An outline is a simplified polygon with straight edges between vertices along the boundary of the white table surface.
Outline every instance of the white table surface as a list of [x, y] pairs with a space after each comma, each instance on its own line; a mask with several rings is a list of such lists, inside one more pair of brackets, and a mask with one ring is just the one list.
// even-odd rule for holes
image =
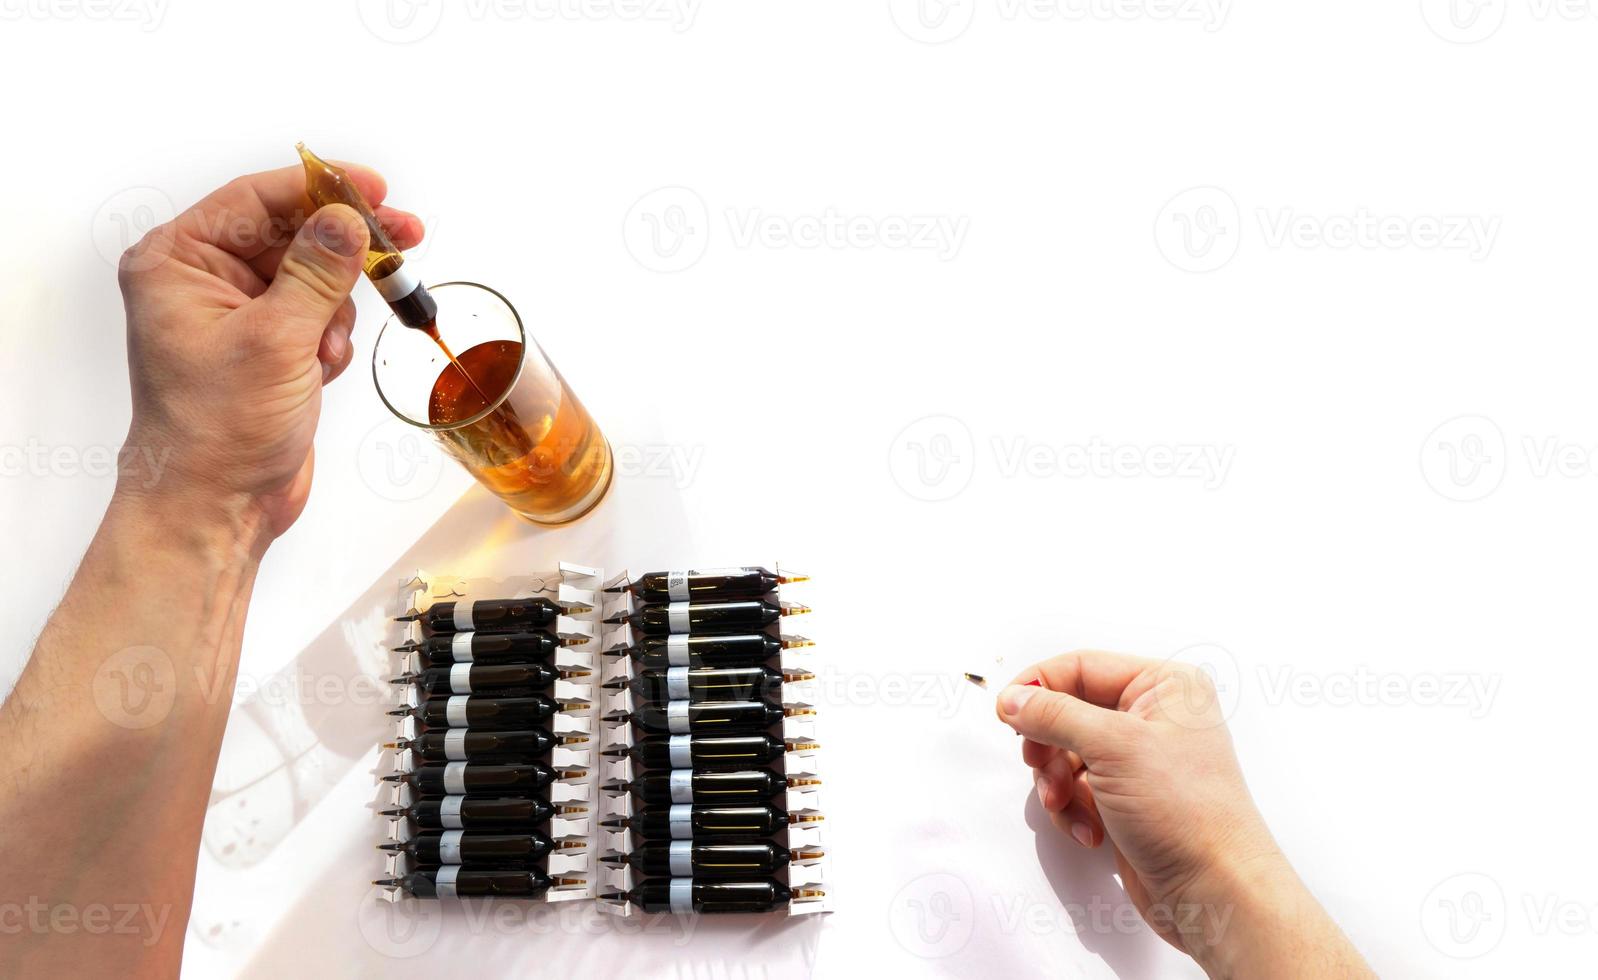
[[[5, 311], [0, 536], [7, 543], [0, 676], [14, 677], [93, 529], [112, 482], [82, 470], [121, 441], [129, 410], [115, 261], [121, 235], [238, 173], [294, 163], [292, 143], [376, 165], [433, 232], [414, 262], [426, 279], [472, 278], [504, 289], [631, 464], [600, 512], [568, 530], [525, 527], [385, 416], [363, 366], [383, 310], [363, 284], [356, 367], [327, 393], [311, 505], [265, 560], [245, 637], [239, 698], [210, 813], [184, 967], [190, 976], [483, 976], [604, 970], [627, 977], [912, 974], [1190, 976], [1194, 968], [1127, 917], [1110, 860], [1061, 841], [1040, 818], [1015, 742], [961, 670], [1005, 677], [1032, 660], [1083, 645], [1204, 659], [1217, 669], [1251, 788], [1297, 868], [1386, 975], [1567, 975], [1598, 953], [1598, 869], [1590, 839], [1598, 419], [1591, 283], [1598, 212], [1590, 118], [1596, 22], [1519, 0], [1449, 22], [1444, 3], [1229, 4], [1223, 22], [1193, 19], [1214, 6], [1094, 5], [1092, 17], [1044, 16], [1055, 5], [870, 3], [645, 5], [678, 21], [632, 17], [627, 3], [440, 6], [337, 3], [64, 5], [7, 5], [0, 43], [9, 143], [0, 171], [0, 310]], [[824, 791], [838, 911], [821, 921], [657, 923], [639, 933], [590, 916], [483, 923], [452, 913], [396, 937], [370, 916], [376, 711], [351, 689], [394, 580], [415, 567], [486, 575], [545, 567], [559, 558], [637, 568], [778, 560], [809, 572], [823, 679]], [[282, 684], [295, 671], [332, 687], [305, 697]], [[908, 231], [933, 248], [892, 246]]]

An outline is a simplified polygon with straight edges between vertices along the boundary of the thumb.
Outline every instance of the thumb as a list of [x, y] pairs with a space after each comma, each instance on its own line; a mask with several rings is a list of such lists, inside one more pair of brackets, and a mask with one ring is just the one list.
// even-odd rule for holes
[[319, 209], [301, 227], [287, 248], [265, 293], [257, 300], [278, 329], [300, 329], [309, 337], [318, 337], [350, 293], [362, 269], [362, 256], [368, 244], [368, 233], [365, 223], [358, 213], [346, 205], [334, 204]]
[[1072, 750], [1090, 764], [1107, 740], [1115, 737], [1131, 719], [1121, 712], [1101, 707], [1066, 694], [1031, 685], [1011, 685], [1001, 692], [997, 701], [997, 710], [1001, 720], [1032, 741]]

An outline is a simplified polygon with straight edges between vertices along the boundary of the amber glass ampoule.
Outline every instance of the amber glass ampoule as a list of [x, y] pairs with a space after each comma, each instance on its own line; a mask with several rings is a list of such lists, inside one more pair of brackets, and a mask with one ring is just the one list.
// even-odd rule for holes
[[424, 330], [437, 337], [436, 318], [437, 304], [413, 273], [405, 267], [404, 257], [382, 227], [373, 210], [346, 171], [318, 157], [301, 142], [296, 144], [306, 175], [306, 193], [318, 208], [333, 204], [342, 204], [352, 208], [361, 216], [368, 228], [369, 242], [364, 264], [365, 274], [401, 321], [407, 326]]

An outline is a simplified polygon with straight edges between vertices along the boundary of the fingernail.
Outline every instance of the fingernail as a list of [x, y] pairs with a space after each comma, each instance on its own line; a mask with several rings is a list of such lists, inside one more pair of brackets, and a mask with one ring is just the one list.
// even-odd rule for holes
[[1078, 822], [1073, 822], [1070, 826], [1070, 832], [1072, 837], [1085, 848], [1092, 848], [1092, 832], [1088, 825]]
[[333, 364], [342, 360], [347, 351], [349, 341], [348, 336], [342, 329], [333, 329], [327, 336], [327, 348]]
[[350, 226], [333, 214], [319, 213], [314, 219], [314, 233], [317, 240], [321, 245], [339, 255], [348, 257], [356, 254], [361, 245], [356, 236], [351, 233]]
[[1035, 775], [1035, 787], [1038, 797], [1040, 805], [1047, 809], [1047, 800], [1046, 796], [1047, 780], [1041, 772]]
[[1001, 692], [999, 699], [1000, 708], [1005, 715], [1015, 715], [1020, 713], [1027, 701], [1036, 693], [1036, 689], [1028, 686], [1010, 685]]

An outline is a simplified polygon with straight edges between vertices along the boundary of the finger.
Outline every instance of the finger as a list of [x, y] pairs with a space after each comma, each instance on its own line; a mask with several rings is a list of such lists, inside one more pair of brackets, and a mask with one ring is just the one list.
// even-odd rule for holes
[[407, 250], [419, 246], [425, 235], [425, 227], [420, 217], [410, 212], [386, 206], [374, 207], [374, 213], [385, 232], [398, 249]]
[[352, 299], [346, 298], [323, 332], [318, 351], [318, 359], [322, 362], [323, 383], [326, 384], [343, 373], [353, 359], [353, 348], [351, 337], [355, 323], [356, 309]]
[[[414, 247], [422, 241], [424, 228], [420, 218], [409, 212], [385, 206], [374, 209], [374, 213], [383, 229], [395, 246], [403, 251]], [[249, 266], [260, 276], [270, 279], [274, 274], [287, 247], [286, 243], [266, 250], [249, 261]]]
[[1022, 748], [1022, 757], [1024, 762], [1033, 768], [1040, 769], [1045, 767], [1063, 751], [1057, 747], [1029, 739], [1023, 739]]
[[1035, 774], [1035, 784], [1041, 806], [1047, 811], [1056, 812], [1065, 808], [1074, 799], [1074, 774], [1071, 770], [1067, 761], [1062, 754]]
[[1050, 814], [1051, 822], [1084, 848], [1095, 849], [1103, 842], [1105, 836], [1103, 828], [1095, 816], [1079, 803], [1073, 802], [1060, 811]]
[[1132, 720], [1120, 711], [1096, 705], [1071, 695], [1037, 687], [1014, 685], [1004, 689], [996, 700], [999, 718], [1027, 738], [1063, 749], [1074, 749], [1090, 767], [1100, 748], [1122, 733]]
[[[273, 249], [282, 249], [314, 208], [306, 194], [304, 169], [299, 165], [238, 177], [198, 202], [174, 220], [180, 232], [191, 239], [212, 245], [247, 261]], [[386, 183], [375, 170], [355, 164], [341, 164], [368, 203], [376, 208], [386, 194]]]
[[253, 314], [271, 321], [270, 329], [293, 331], [305, 337], [307, 343], [321, 334], [346, 300], [361, 270], [367, 239], [366, 224], [353, 209], [343, 205], [330, 205], [317, 211], [294, 237], [265, 293], [250, 303]]
[[1030, 666], [1016, 677], [1014, 684], [1025, 684], [1035, 680], [1051, 691], [1070, 693], [1081, 700], [1107, 708], [1121, 707], [1121, 697], [1129, 685], [1145, 672], [1159, 666], [1160, 662], [1146, 658], [1094, 650], [1085, 650], [1065, 653]]

